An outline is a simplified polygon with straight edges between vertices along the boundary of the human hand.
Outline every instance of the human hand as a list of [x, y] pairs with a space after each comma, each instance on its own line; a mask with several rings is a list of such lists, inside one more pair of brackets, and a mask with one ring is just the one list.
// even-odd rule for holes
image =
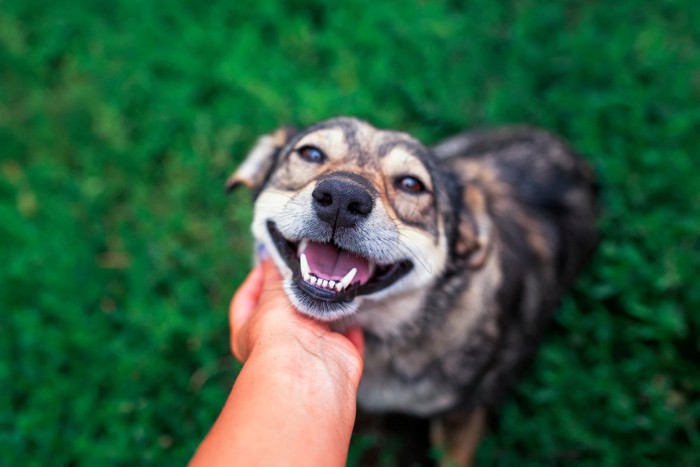
[[269, 258], [254, 269], [236, 293], [230, 305], [231, 348], [234, 355], [245, 363], [218, 418], [191, 461], [191, 466], [242, 465], [285, 465], [303, 459], [304, 465], [345, 465], [355, 416], [357, 391], [362, 371], [363, 340], [359, 328], [344, 334], [331, 331], [327, 324], [314, 321], [295, 312], [282, 287], [282, 278]]
[[229, 319], [231, 334], [231, 350], [236, 358], [244, 363], [253, 352], [293, 355], [299, 365], [318, 363], [329, 372], [342, 371], [357, 387], [362, 371], [362, 356], [364, 345], [362, 333], [359, 328], [352, 328], [343, 334], [332, 331], [328, 324], [313, 320], [295, 311], [283, 289], [281, 276], [271, 259], [266, 259], [252, 270], [231, 301], [229, 312]]

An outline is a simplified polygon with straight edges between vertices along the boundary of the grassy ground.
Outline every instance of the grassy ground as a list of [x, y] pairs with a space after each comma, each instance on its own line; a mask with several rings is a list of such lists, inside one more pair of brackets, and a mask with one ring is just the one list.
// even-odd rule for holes
[[[357, 115], [382, 126], [401, 128], [431, 142], [464, 127], [520, 121], [540, 125], [563, 134], [597, 166], [605, 189], [601, 252], [564, 306], [536, 365], [503, 412], [501, 427], [483, 445], [478, 458], [485, 465], [699, 465], [700, 457], [700, 288], [694, 282], [700, 269], [700, 137], [700, 4], [694, 0], [620, 1], [360, 1], [119, 1], [107, 2], [0, 0], [0, 452], [3, 465], [176, 465], [185, 463], [211, 424], [238, 369], [227, 350], [226, 302], [249, 268], [248, 195], [223, 196], [223, 181], [258, 135], [286, 123], [306, 124], [337, 114]], [[358, 437], [353, 452], [374, 441]]]

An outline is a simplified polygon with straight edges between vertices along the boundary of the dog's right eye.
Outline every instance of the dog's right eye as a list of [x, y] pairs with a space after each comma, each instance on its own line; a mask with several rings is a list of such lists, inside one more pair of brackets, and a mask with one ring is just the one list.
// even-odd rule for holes
[[410, 176], [403, 176], [395, 179], [394, 183], [396, 187], [407, 193], [412, 194], [420, 194], [426, 191], [425, 185], [418, 179], [414, 177]]
[[319, 164], [325, 161], [325, 154], [319, 149], [313, 146], [304, 146], [297, 150], [297, 152], [302, 159], [308, 162], [315, 163]]

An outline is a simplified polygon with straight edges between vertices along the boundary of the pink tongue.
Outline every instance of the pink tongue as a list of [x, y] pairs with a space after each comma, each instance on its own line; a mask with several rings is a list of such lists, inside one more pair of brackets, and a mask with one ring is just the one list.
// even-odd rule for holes
[[352, 282], [354, 283], [358, 281], [362, 284], [366, 283], [369, 278], [369, 265], [366, 260], [350, 253], [338, 250], [331, 244], [309, 242], [304, 252], [310, 267], [311, 273], [322, 279], [338, 281], [342, 279], [352, 268], [356, 268], [357, 272]]

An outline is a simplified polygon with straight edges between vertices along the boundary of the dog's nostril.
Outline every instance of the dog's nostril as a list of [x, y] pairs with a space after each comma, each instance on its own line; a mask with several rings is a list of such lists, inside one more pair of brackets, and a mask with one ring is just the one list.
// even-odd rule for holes
[[329, 193], [325, 192], [319, 192], [313, 191], [312, 196], [318, 204], [325, 207], [329, 206], [333, 203], [333, 199], [331, 195]]
[[372, 206], [371, 202], [369, 203], [355, 202], [351, 202], [348, 206], [348, 211], [352, 214], [365, 216], [369, 214], [372, 210]]

